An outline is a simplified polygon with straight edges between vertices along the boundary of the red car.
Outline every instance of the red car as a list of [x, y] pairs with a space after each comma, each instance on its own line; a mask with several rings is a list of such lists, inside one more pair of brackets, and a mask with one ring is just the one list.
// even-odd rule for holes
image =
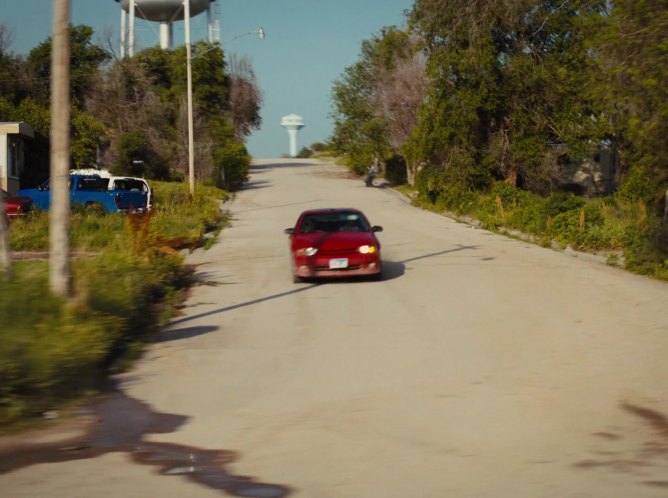
[[12, 196], [2, 189], [0, 193], [3, 197], [6, 209], [6, 215], [10, 220], [19, 216], [24, 216], [32, 209], [33, 203], [29, 197], [20, 197]]
[[380, 244], [374, 233], [382, 231], [381, 226], [372, 226], [361, 211], [354, 209], [315, 209], [302, 212], [294, 227], [283, 230], [290, 235], [290, 247], [294, 282], [298, 282], [304, 279], [321, 277], [328, 278], [358, 276], [368, 276], [378, 279], [382, 278], [382, 267]]

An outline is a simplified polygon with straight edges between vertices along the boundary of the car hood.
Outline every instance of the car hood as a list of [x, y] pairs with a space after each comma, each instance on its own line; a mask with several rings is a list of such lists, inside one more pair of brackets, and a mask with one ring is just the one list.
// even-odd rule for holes
[[293, 237], [292, 244], [292, 250], [308, 247], [316, 247], [323, 250], [355, 249], [360, 246], [365, 245], [374, 245], [378, 246], [379, 244], [373, 232], [314, 232], [316, 233], [298, 234]]
[[6, 200], [7, 206], [19, 206], [28, 204], [32, 203], [32, 199], [30, 197], [22, 196], [19, 196], [15, 197], [11, 197]]

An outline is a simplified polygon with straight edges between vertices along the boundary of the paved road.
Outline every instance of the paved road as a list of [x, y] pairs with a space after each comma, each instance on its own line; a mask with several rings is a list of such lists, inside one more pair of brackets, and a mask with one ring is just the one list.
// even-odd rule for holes
[[[189, 256], [201, 279], [183, 312], [121, 383], [129, 413], [149, 409], [172, 421], [158, 428], [144, 417], [143, 455], [125, 447], [86, 459], [28, 466], [0, 476], [2, 496], [122, 496], [205, 497], [231, 494], [256, 497], [291, 496], [320, 498], [573, 497], [656, 497], [668, 495], [668, 285], [629, 274], [584, 257], [576, 257], [512, 240], [412, 207], [387, 189], [370, 189], [335, 166], [305, 160], [260, 161], [253, 170], [250, 183], [230, 206], [235, 220], [212, 249]], [[331, 206], [358, 207], [385, 230], [380, 234], [387, 275], [383, 282], [291, 283], [284, 228], [292, 225], [301, 209]], [[154, 460], [178, 460], [177, 453], [190, 455], [190, 465], [162, 466], [163, 476]]]

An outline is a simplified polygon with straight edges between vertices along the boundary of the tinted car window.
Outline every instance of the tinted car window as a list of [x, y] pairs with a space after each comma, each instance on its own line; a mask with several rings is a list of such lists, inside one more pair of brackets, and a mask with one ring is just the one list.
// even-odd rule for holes
[[365, 218], [358, 213], [350, 212], [335, 212], [333, 213], [320, 213], [308, 215], [304, 217], [300, 225], [299, 233], [325, 232], [356, 231], [366, 231], [370, 230], [369, 225]]

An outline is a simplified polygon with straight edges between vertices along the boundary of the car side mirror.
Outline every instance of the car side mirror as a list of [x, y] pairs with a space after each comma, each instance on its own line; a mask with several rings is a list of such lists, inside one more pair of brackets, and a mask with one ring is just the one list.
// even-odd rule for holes
[[383, 227], [381, 226], [373, 226], [371, 229], [372, 232], [381, 232], [383, 231]]
[[285, 230], [284, 228], [284, 233], [290, 235], [294, 234], [294, 228], [286, 228]]

